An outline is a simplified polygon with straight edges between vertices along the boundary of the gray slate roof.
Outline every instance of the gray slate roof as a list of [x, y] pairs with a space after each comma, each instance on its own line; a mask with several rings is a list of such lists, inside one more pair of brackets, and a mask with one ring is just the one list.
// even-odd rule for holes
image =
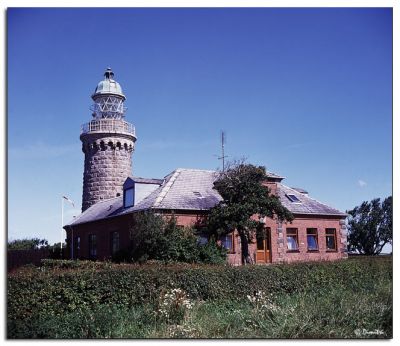
[[109, 216], [114, 212], [119, 209], [123, 208], [123, 196], [112, 198], [107, 200], [101, 201], [93, 205], [72, 220], [68, 225], [72, 226], [75, 225], [93, 221], [103, 219]]
[[164, 183], [147, 197], [136, 205], [119, 212], [119, 214], [123, 214], [140, 210], [149, 209], [162, 209], [185, 210], [207, 210], [216, 205], [222, 199], [216, 190], [213, 189], [213, 182], [217, 179], [218, 173], [214, 171], [190, 169], [184, 169], [180, 168], [165, 177]]
[[[295, 189], [288, 187], [281, 183], [277, 183], [277, 193], [282, 205], [286, 207], [290, 211], [294, 214], [304, 214], [323, 215], [346, 216], [346, 214], [340, 211], [314, 199], [304, 194], [299, 192]], [[291, 202], [287, 196], [288, 194], [296, 196], [301, 203]]]
[[[208, 170], [186, 169], [179, 168], [175, 170], [163, 179], [151, 179], [149, 180], [162, 182], [161, 186], [155, 190], [148, 196], [132, 207], [128, 208], [123, 208], [123, 197], [121, 196], [96, 203], [74, 219], [69, 225], [75, 225], [143, 210], [152, 209], [163, 210], [182, 210], [205, 211], [216, 205], [222, 199], [218, 192], [213, 189], [213, 183], [218, 176], [218, 172]], [[330, 215], [341, 216], [347, 215], [316, 200], [278, 182], [277, 185], [277, 192], [282, 204], [294, 214]], [[286, 196], [288, 194], [294, 194], [302, 203], [295, 203], [290, 201]], [[279, 177], [278, 175], [268, 172], [268, 175], [272, 177]]]

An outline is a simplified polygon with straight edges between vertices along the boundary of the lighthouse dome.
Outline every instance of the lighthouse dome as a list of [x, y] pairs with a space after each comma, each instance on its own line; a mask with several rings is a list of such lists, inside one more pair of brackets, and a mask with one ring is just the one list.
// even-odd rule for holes
[[97, 97], [98, 96], [106, 94], [111, 94], [120, 96], [125, 100], [126, 98], [122, 91], [122, 89], [120, 85], [117, 81], [114, 80], [114, 74], [111, 69], [112, 68], [107, 68], [107, 69], [104, 74], [105, 78], [105, 79], [99, 82], [92, 97], [93, 99]]

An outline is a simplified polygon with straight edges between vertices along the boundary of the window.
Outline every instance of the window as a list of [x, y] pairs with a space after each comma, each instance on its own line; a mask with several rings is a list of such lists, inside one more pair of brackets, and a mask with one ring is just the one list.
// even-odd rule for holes
[[76, 237], [75, 238], [75, 249], [74, 258], [79, 258], [80, 256], [80, 237], [78, 236]]
[[133, 188], [129, 188], [124, 191], [124, 206], [125, 208], [130, 207], [134, 205], [134, 190]]
[[297, 228], [288, 228], [286, 229], [287, 237], [287, 246], [289, 251], [297, 251], [298, 249], [298, 232]]
[[92, 234], [90, 234], [89, 237], [89, 254], [90, 258], [96, 258], [97, 256], [97, 248], [96, 239], [96, 235]]
[[286, 196], [291, 202], [300, 203], [302, 202], [293, 194], [287, 194]]
[[111, 235], [111, 254], [113, 255], [119, 251], [120, 247], [120, 237], [119, 232], [112, 232]]
[[228, 250], [230, 254], [234, 252], [234, 243], [233, 234], [231, 233], [226, 235], [225, 235], [220, 238], [222, 246]]
[[257, 244], [257, 250], [264, 250], [264, 239], [265, 238], [259, 237], [256, 238]]
[[308, 228], [307, 231], [307, 238], [308, 250], [311, 251], [318, 251], [318, 238], [317, 229], [315, 228]]
[[193, 191], [193, 193], [196, 197], [200, 198], [204, 198], [201, 193], [197, 191]]
[[336, 229], [332, 228], [328, 228], [327, 230], [326, 228], [326, 246], [327, 250], [329, 250], [333, 251], [337, 250], [336, 243]]
[[197, 243], [200, 245], [204, 245], [208, 243], [208, 237], [204, 235], [200, 235], [197, 240]]

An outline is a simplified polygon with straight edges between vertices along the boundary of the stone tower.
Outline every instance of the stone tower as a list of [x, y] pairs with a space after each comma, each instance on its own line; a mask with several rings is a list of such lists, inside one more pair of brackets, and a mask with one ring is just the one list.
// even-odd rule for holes
[[92, 97], [94, 103], [91, 108], [93, 119], [88, 123], [82, 125], [80, 139], [82, 142], [82, 150], [85, 154], [83, 180], [82, 212], [94, 204], [100, 201], [115, 197], [122, 193], [123, 184], [126, 179], [132, 173], [132, 155], [136, 139], [134, 126], [124, 120], [124, 114], [126, 110], [124, 106], [125, 97], [119, 84], [114, 79], [114, 73], [108, 67], [103, 80], [99, 82]]

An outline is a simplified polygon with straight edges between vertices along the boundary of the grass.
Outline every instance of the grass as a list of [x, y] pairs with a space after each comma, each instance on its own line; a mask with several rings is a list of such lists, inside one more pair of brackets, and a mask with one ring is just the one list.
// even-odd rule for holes
[[72, 312], [59, 314], [55, 313], [50, 314], [38, 313], [36, 318], [9, 324], [8, 337], [17, 338], [392, 338], [392, 282], [388, 279], [372, 281], [362, 285], [355, 285], [353, 281], [333, 288], [328, 285], [290, 293], [279, 293], [258, 292], [242, 299], [234, 298], [207, 300], [192, 299], [182, 291], [170, 295], [167, 301], [165, 293], [153, 301], [133, 306], [99, 304], [93, 308], [82, 306]]

